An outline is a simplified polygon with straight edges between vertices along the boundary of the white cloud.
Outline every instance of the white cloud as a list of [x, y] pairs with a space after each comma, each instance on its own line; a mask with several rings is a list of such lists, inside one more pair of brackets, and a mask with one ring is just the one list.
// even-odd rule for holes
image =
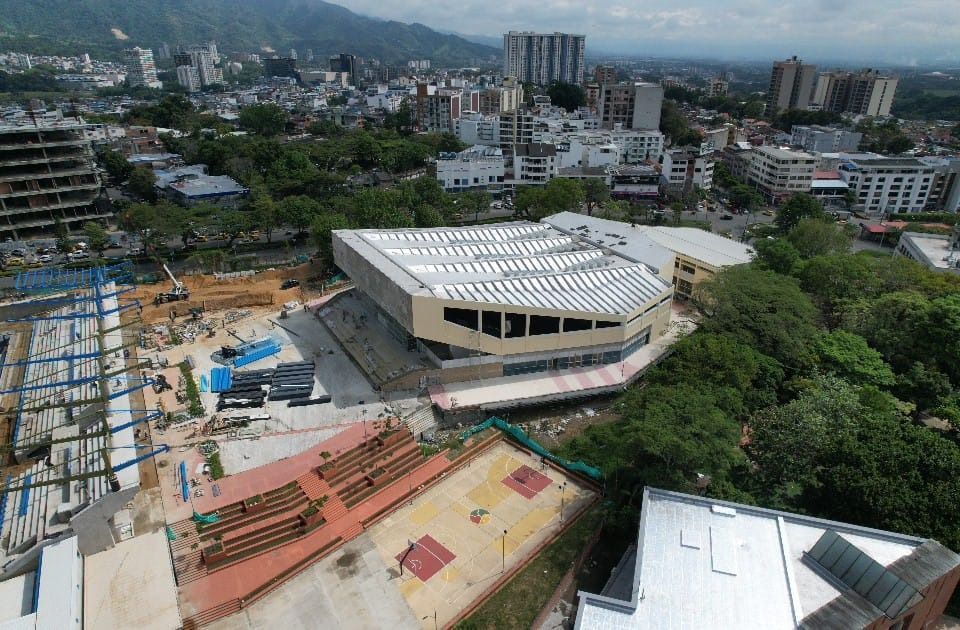
[[509, 30], [561, 31], [587, 34], [587, 52], [618, 52], [644, 54], [679, 54], [750, 57], [780, 57], [796, 54], [806, 59], [846, 59], [892, 63], [915, 57], [930, 60], [959, 60], [956, 42], [960, 40], [960, 2], [956, 0], [865, 0], [788, 2], [781, 0], [676, 0], [670, 4], [648, 0], [502, 0], [461, 0], [455, 3], [439, 3], [433, 0], [340, 0], [349, 9], [370, 16], [424, 24], [433, 28], [477, 35], [498, 36]]

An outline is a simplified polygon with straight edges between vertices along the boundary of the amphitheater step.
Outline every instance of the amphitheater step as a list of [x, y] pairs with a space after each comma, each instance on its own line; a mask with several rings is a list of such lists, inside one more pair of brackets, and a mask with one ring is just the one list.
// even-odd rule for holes
[[235, 598], [220, 605], [187, 618], [183, 620], [183, 630], [195, 630], [212, 622], [240, 611], [241, 607], [240, 600]]
[[338, 520], [347, 514], [348, 510], [340, 498], [335, 494], [329, 493], [327, 502], [323, 508], [323, 518], [329, 523]]
[[174, 557], [174, 569], [177, 580], [177, 584], [181, 586], [201, 578], [208, 574], [202, 559], [202, 554], [200, 548], [189, 552], [183, 555]]

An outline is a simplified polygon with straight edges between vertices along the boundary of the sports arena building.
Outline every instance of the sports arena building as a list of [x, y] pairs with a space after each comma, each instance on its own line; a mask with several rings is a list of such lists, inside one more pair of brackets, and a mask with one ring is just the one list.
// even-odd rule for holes
[[409, 350], [418, 350], [441, 369], [465, 368], [461, 380], [555, 370], [619, 362], [665, 332], [670, 320], [673, 288], [674, 253], [626, 224], [598, 239], [543, 223], [513, 222], [478, 227], [382, 230], [340, 230], [333, 233], [335, 262], [354, 282], [363, 299], [375, 306], [378, 320]]

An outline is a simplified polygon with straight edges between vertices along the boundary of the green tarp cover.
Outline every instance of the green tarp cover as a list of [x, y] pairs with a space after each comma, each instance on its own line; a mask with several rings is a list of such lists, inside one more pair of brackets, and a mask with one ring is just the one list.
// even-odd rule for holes
[[602, 472], [597, 468], [588, 465], [580, 461], [570, 462], [557, 457], [531, 438], [519, 427], [512, 425], [498, 417], [492, 417], [486, 421], [467, 430], [461, 435], [461, 439], [465, 440], [471, 436], [492, 427], [497, 428], [519, 443], [545, 458], [550, 460], [568, 470], [582, 474], [598, 481], [602, 481]]

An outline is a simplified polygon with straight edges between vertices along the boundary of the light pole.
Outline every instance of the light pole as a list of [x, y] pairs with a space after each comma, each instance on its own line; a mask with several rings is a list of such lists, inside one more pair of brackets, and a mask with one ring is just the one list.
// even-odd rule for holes
[[438, 630], [437, 613], [436, 609], [433, 616], [429, 615], [423, 617], [422, 620], [426, 620], [432, 617], [434, 619], [435, 625], [435, 630]]
[[565, 492], [565, 488], [568, 482], [564, 481], [562, 485], [558, 486], [561, 491], [560, 514], [559, 522], [562, 524], [563, 520], [564, 498]]
[[502, 551], [502, 566], [501, 573], [505, 572], [505, 540], [508, 530], [504, 529], [501, 543]]

